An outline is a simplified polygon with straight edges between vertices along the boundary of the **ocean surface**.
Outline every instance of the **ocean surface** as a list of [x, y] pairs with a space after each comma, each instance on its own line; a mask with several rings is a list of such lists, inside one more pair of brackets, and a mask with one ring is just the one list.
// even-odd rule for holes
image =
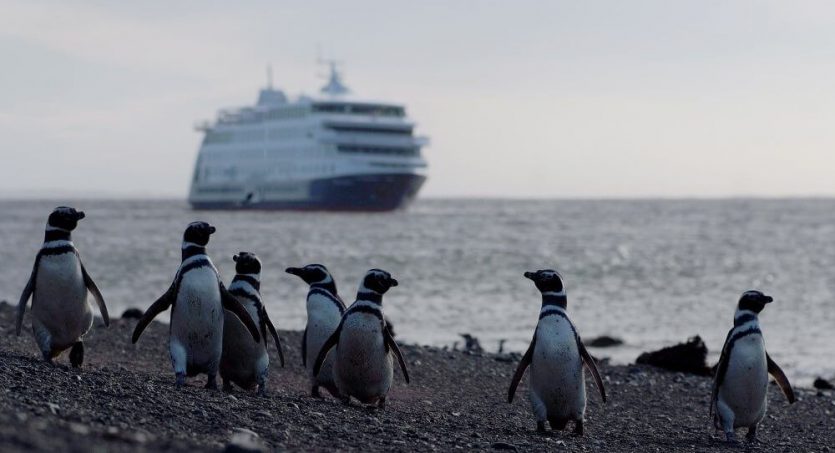
[[[87, 213], [73, 237], [87, 268], [102, 291], [114, 317], [130, 306], [145, 309], [167, 289], [179, 265], [182, 231], [190, 220], [207, 220], [218, 228], [209, 245], [209, 253], [226, 283], [234, 276], [233, 254], [241, 250], [257, 253], [263, 261], [262, 294], [273, 321], [282, 329], [304, 329], [307, 284], [283, 271], [287, 267], [322, 262], [334, 273], [341, 296], [350, 304], [364, 271], [376, 267], [390, 271], [401, 284], [384, 297], [384, 310], [393, 322], [401, 342], [452, 346], [463, 332], [476, 336], [486, 350], [497, 351], [499, 340], [507, 340], [506, 350], [524, 351], [531, 338], [540, 306], [540, 295], [522, 272], [553, 267], [564, 275], [569, 301], [569, 313], [584, 339], [606, 334], [624, 339], [625, 346], [591, 350], [594, 355], [611, 358], [614, 363], [633, 363], [639, 353], [702, 335], [715, 361], [730, 326], [738, 296], [747, 289], [760, 289], [776, 299], [760, 316], [769, 352], [797, 385], [809, 386], [816, 376], [835, 378], [835, 200], [598, 201], [419, 200], [408, 211], [380, 214], [191, 211], [184, 201], [0, 201], [0, 298], [16, 305], [43, 239], [44, 222], [54, 205], [69, 204]], [[168, 312], [158, 318], [168, 321]]]

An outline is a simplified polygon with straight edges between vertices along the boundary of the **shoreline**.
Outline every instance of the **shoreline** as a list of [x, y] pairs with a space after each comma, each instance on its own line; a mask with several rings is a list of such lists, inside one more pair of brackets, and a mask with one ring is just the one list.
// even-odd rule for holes
[[[600, 365], [610, 402], [604, 406], [587, 375], [586, 437], [576, 438], [568, 431], [538, 435], [527, 399], [527, 379], [523, 379], [513, 404], [506, 403], [506, 391], [519, 360], [490, 353], [477, 354], [404, 344], [402, 348], [413, 382], [407, 386], [397, 370], [385, 411], [366, 409], [355, 403], [347, 408], [333, 398], [315, 399], [308, 396], [307, 379], [300, 362], [300, 332], [280, 331], [287, 367], [279, 368], [275, 347], [270, 343], [271, 371], [268, 397], [262, 398], [236, 388], [232, 394], [201, 389], [205, 377], [191, 378], [184, 389], [175, 390], [167, 350], [167, 324], [152, 322], [136, 346], [129, 342], [135, 320], [114, 319], [109, 329], [96, 322], [85, 338], [87, 358], [81, 371], [43, 363], [31, 335], [29, 314], [24, 321], [24, 331], [19, 338], [14, 335], [14, 307], [4, 303], [0, 308], [0, 379], [6, 396], [0, 402], [0, 448], [4, 451], [90, 450], [94, 447], [124, 451], [220, 451], [239, 430], [253, 431], [270, 449], [291, 450], [437, 451], [511, 449], [522, 451], [662, 451], [666, 452], [727, 451], [722, 434], [714, 430], [708, 416], [711, 378], [662, 371], [648, 366]], [[762, 442], [753, 448], [762, 451], [835, 451], [835, 393], [796, 387], [799, 402], [790, 406], [775, 385], [769, 385], [769, 411], [758, 432]], [[64, 366], [69, 362], [65, 353], [56, 361]]]

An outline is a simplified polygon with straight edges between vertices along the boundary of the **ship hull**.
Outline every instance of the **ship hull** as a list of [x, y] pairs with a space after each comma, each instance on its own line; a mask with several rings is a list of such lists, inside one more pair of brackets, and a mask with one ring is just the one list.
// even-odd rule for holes
[[308, 198], [289, 200], [275, 200], [265, 199], [247, 202], [203, 199], [189, 201], [194, 210], [286, 210], [309, 211], [357, 211], [376, 212], [389, 211], [404, 208], [413, 201], [426, 179], [425, 175], [413, 174], [370, 174], [319, 179], [310, 182]]

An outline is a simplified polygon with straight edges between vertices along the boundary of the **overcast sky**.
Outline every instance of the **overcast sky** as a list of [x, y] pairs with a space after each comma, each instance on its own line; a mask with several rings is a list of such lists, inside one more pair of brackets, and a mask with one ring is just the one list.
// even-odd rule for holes
[[200, 137], [193, 129], [195, 121], [213, 118], [218, 108], [251, 104], [265, 81], [265, 65], [272, 62], [276, 85], [293, 95], [318, 90], [317, 46], [344, 62], [344, 79], [356, 94], [402, 102], [432, 144], [424, 150], [431, 169], [424, 196], [594, 197], [761, 196], [835, 195], [835, 2], [706, 1], [512, 1], [203, 2], [64, 2], [0, 1], [0, 196], [82, 194], [185, 197]]

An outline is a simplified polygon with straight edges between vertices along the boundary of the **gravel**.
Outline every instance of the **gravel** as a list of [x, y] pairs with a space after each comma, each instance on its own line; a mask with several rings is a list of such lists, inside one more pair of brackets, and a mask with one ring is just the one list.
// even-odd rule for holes
[[[396, 370], [395, 383], [384, 411], [354, 405], [347, 407], [331, 398], [311, 399], [299, 354], [300, 332], [281, 332], [288, 367], [272, 369], [266, 398], [237, 389], [231, 394], [201, 389], [206, 378], [194, 378], [184, 389], [175, 389], [167, 349], [167, 325], [152, 322], [137, 345], [129, 343], [135, 319], [115, 319], [109, 329], [97, 323], [86, 337], [86, 360], [83, 370], [69, 369], [66, 353], [55, 367], [41, 361], [27, 323], [26, 334], [14, 336], [14, 308], [0, 303], [0, 451], [224, 451], [290, 450], [437, 451], [476, 450], [507, 451], [629, 452], [728, 452], [721, 433], [714, 431], [707, 414], [711, 383], [710, 378], [662, 371], [646, 366], [600, 366], [610, 400], [603, 406], [595, 389], [590, 385], [585, 438], [573, 437], [569, 431], [538, 435], [526, 398], [526, 381], [520, 386], [514, 404], [506, 404], [507, 388], [517, 362], [489, 354], [469, 354], [426, 347], [403, 346], [413, 383], [406, 386]], [[774, 384], [769, 391], [769, 411], [759, 430], [760, 444], [749, 447], [756, 451], [794, 452], [835, 451], [835, 400], [832, 392], [798, 388], [798, 403], [789, 406]], [[277, 354], [270, 344], [271, 361], [277, 365]]]

